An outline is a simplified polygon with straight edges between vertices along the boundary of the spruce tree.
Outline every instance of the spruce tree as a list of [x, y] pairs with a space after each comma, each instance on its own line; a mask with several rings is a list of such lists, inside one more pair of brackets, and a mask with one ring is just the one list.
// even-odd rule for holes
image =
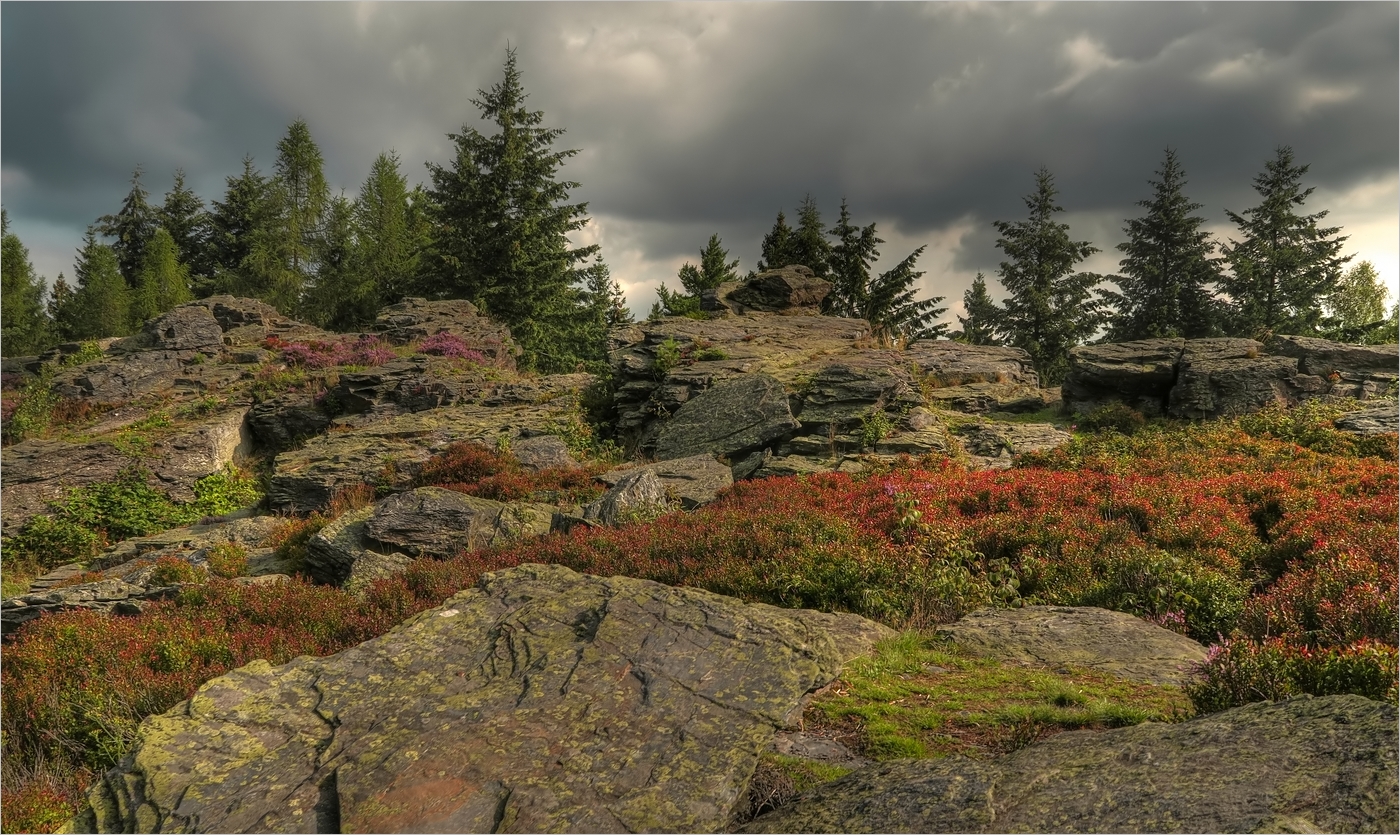
[[131, 330], [138, 330], [145, 321], [167, 312], [176, 306], [192, 300], [188, 267], [179, 261], [177, 245], [168, 231], [163, 228], [158, 228], [148, 244], [142, 260], [142, 267], [137, 288], [131, 299]]
[[48, 318], [52, 324], [54, 341], [60, 343], [74, 340], [75, 336], [67, 330], [73, 318], [72, 308], [74, 297], [74, 291], [61, 271], [53, 285], [47, 305]]
[[75, 266], [75, 275], [78, 285], [71, 305], [72, 319], [63, 324], [64, 331], [72, 333], [74, 339], [90, 339], [129, 334], [131, 291], [120, 274], [116, 253], [112, 247], [97, 241], [94, 229], [89, 226]]
[[0, 353], [4, 356], [24, 356], [38, 353], [48, 347], [51, 340], [51, 325], [44, 302], [44, 280], [36, 274], [27, 249], [16, 234], [9, 230], [7, 212], [0, 208], [0, 271], [2, 290], [0, 298]]
[[216, 291], [260, 297], [262, 290], [255, 281], [245, 275], [244, 265], [251, 255], [255, 238], [268, 236], [275, 222], [276, 204], [271, 181], [254, 167], [253, 160], [250, 156], [243, 159], [243, 172], [238, 176], [227, 177], [224, 201], [213, 201], [209, 219], [210, 233], [208, 250]]
[[756, 272], [763, 272], [780, 268], [797, 263], [794, 259], [793, 231], [786, 223], [784, 213], [779, 210], [774, 226], [764, 238], [761, 245], [761, 255], [756, 267]]
[[305, 292], [303, 319], [319, 326], [339, 331], [348, 331], [360, 328], [372, 321], [378, 309], [378, 298], [375, 287], [363, 268], [362, 251], [356, 239], [354, 224], [355, 208], [349, 200], [341, 195], [330, 200], [324, 213], [322, 231], [318, 239], [315, 255], [319, 268], [313, 283]]
[[303, 119], [297, 119], [288, 127], [287, 134], [277, 145], [278, 155], [274, 168], [274, 182], [280, 192], [285, 253], [289, 269], [303, 280], [313, 272], [317, 247], [325, 212], [331, 200], [330, 190], [323, 173], [323, 158]]
[[716, 288], [723, 282], [737, 280], [739, 259], [728, 260], [729, 252], [723, 247], [719, 234], [713, 234], [700, 254], [700, 267], [686, 261], [678, 271], [678, 278], [685, 293], [671, 292], [664, 283], [658, 287], [658, 315], [697, 316], [700, 312], [700, 297], [703, 291]]
[[964, 294], [964, 307], [967, 315], [957, 317], [961, 329], [950, 336], [952, 340], [968, 344], [992, 346], [1000, 345], [1001, 341], [996, 337], [1000, 326], [1001, 309], [990, 296], [987, 291], [984, 275], [980, 271], [976, 276], [971, 286]]
[[156, 212], [148, 203], [149, 194], [141, 184], [142, 168], [138, 165], [132, 175], [131, 188], [117, 213], [99, 217], [97, 229], [102, 235], [115, 239], [111, 245], [117, 258], [120, 273], [127, 283], [128, 288], [135, 288], [140, 274], [141, 261], [148, 243], [158, 225]]
[[1011, 222], [997, 221], [993, 224], [1001, 234], [996, 243], [1009, 259], [1001, 263], [997, 275], [1008, 293], [999, 329], [1005, 344], [1027, 350], [1044, 386], [1060, 383], [1068, 369], [1068, 351], [1092, 336], [1104, 319], [1101, 307], [1091, 294], [1100, 277], [1092, 273], [1074, 273], [1075, 265], [1099, 250], [1088, 242], [1070, 240], [1067, 225], [1054, 222], [1054, 214], [1063, 210], [1054, 200], [1057, 193], [1050, 173], [1044, 168], [1036, 173], [1036, 190], [1024, 199], [1030, 213], [1028, 220]]
[[419, 212], [415, 212], [405, 177], [399, 172], [399, 157], [392, 150], [377, 157], [354, 205], [354, 222], [359, 269], [372, 295], [369, 305], [375, 309], [398, 302], [411, 293], [419, 271], [422, 251], [427, 242], [425, 226]]
[[1129, 239], [1116, 247], [1126, 256], [1120, 263], [1121, 275], [1111, 277], [1121, 292], [1099, 291], [1112, 311], [1106, 341], [1116, 342], [1161, 337], [1209, 338], [1220, 334], [1221, 307], [1209, 287], [1221, 280], [1217, 259], [1212, 256], [1216, 245], [1202, 227], [1206, 220], [1192, 214], [1203, 206], [1189, 201], [1181, 191], [1186, 181], [1173, 149], [1168, 148], [1156, 180], [1148, 180], [1155, 190], [1152, 198], [1137, 203], [1147, 211], [1143, 217], [1129, 220], [1123, 228]]
[[875, 223], [861, 228], [852, 224], [847, 203], [843, 199], [837, 224], [829, 233], [838, 240], [830, 249], [827, 278], [834, 283], [825, 303], [829, 313], [864, 319], [869, 322], [876, 338], [887, 344], [907, 344], [919, 339], [937, 338], [945, 333], [947, 327], [936, 321], [947, 309], [934, 307], [943, 297], [915, 300], [915, 283], [924, 273], [913, 268], [926, 247], [919, 247], [895, 267], [872, 280], [870, 268], [879, 255], [877, 246], [884, 241], [878, 237]]
[[580, 285], [586, 278], [585, 261], [596, 254], [598, 246], [573, 247], [567, 236], [587, 224], [587, 203], [565, 203], [576, 182], [555, 180], [559, 168], [576, 150], [553, 151], [552, 146], [564, 131], [542, 127], [543, 112], [527, 110], [514, 50], [508, 50], [502, 81], [473, 100], [484, 120], [494, 123], [498, 132], [489, 136], [468, 125], [458, 134], [449, 134], [456, 148], [451, 167], [429, 163], [433, 187], [429, 191], [435, 237], [427, 272], [437, 297], [470, 299], [487, 314], [507, 324], [524, 350], [524, 366], [544, 371], [571, 370], [580, 359], [563, 346], [578, 344], [572, 333], [587, 324], [588, 314]]
[[187, 186], [183, 169], [175, 169], [173, 187], [165, 194], [163, 204], [156, 212], [158, 222], [170, 235], [176, 246], [178, 261], [189, 269], [192, 284], [197, 284], [202, 276], [206, 281], [213, 275], [213, 265], [207, 250], [210, 231], [208, 215], [205, 211], [204, 201]]
[[826, 239], [827, 232], [821, 219], [820, 211], [809, 193], [798, 208], [798, 226], [791, 238], [790, 263], [809, 267], [817, 277], [826, 278], [829, 272], [828, 263], [832, 253], [832, 244]]
[[1295, 166], [1292, 148], [1285, 146], [1277, 148], [1275, 158], [1266, 162], [1265, 171], [1254, 179], [1254, 187], [1262, 202], [1240, 214], [1226, 211], [1243, 237], [1223, 248], [1230, 271], [1221, 279], [1221, 289], [1228, 297], [1232, 334], [1253, 337], [1276, 333], [1317, 334], [1323, 319], [1322, 303], [1337, 287], [1343, 265], [1351, 258], [1339, 255], [1346, 237], [1337, 237], [1340, 227], [1319, 227], [1327, 211], [1304, 216], [1296, 213], [1314, 189], [1301, 187], [1301, 179], [1310, 166]]

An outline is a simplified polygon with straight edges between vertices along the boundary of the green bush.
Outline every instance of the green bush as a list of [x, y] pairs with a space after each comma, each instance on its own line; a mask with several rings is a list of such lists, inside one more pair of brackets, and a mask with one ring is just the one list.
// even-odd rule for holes
[[1146, 425], [1144, 415], [1122, 403], [1112, 403], [1096, 409], [1088, 415], [1079, 420], [1077, 425], [1082, 430], [1092, 432], [1117, 432], [1124, 435], [1131, 436]]
[[669, 372], [680, 364], [682, 355], [680, 345], [672, 338], [668, 337], [658, 346], [656, 356], [652, 365], [653, 374], [658, 378], [664, 378]]

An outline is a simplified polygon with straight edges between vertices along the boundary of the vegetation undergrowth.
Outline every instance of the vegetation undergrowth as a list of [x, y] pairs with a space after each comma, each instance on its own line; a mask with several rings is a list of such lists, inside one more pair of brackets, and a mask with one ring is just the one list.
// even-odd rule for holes
[[[2, 713], [5, 773], [23, 774], [38, 761], [71, 777], [108, 767], [129, 744], [140, 718], [185, 698], [203, 681], [257, 657], [280, 663], [304, 652], [329, 653], [351, 646], [477, 582], [482, 572], [525, 563], [555, 563], [598, 575], [624, 574], [782, 605], [857, 612], [899, 628], [923, 629], [983, 606], [1037, 603], [1102, 606], [1136, 614], [1216, 646], [1188, 695], [1195, 710], [1215, 710], [1260, 698], [1345, 692], [1396, 700], [1396, 436], [1356, 438], [1329, 429], [1326, 406], [1200, 425], [1145, 425], [1130, 436], [1113, 431], [1077, 435], [1061, 449], [1023, 457], [1012, 470], [971, 472], [952, 462], [925, 462], [859, 476], [837, 474], [739, 483], [706, 508], [621, 528], [587, 529], [440, 560], [417, 560], [401, 575], [377, 581], [358, 596], [297, 581], [271, 589], [214, 580], [128, 619], [79, 612], [47, 616], [23, 627], [6, 648]], [[1184, 703], [1083, 674], [1005, 674], [943, 648], [908, 638], [875, 660], [885, 671], [848, 673], [846, 693], [823, 696], [834, 724], [864, 740], [867, 752], [1001, 750], [1055, 728], [1139, 721], [1148, 712], [1171, 717]], [[466, 450], [427, 469], [463, 484], [499, 477], [501, 465]], [[964, 711], [886, 714], [876, 704], [884, 687], [895, 700], [964, 699]], [[931, 678], [909, 668], [915, 661], [947, 670]]]
[[109, 544], [133, 537], [149, 535], [174, 527], [191, 524], [208, 515], [220, 515], [253, 504], [263, 496], [255, 477], [233, 465], [195, 482], [193, 502], [177, 502], [150, 484], [150, 474], [138, 464], [122, 470], [113, 480], [70, 489], [64, 497], [50, 504], [51, 515], [36, 515], [25, 522], [14, 535], [5, 539], [0, 554], [0, 567], [4, 574], [4, 595], [23, 593], [32, 577], [63, 564], [90, 560]]

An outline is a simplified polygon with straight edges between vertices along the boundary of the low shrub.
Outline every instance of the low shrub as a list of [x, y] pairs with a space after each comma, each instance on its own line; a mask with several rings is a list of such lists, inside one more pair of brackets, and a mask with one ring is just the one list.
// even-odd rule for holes
[[441, 356], [454, 359], [459, 359], [481, 364], [487, 364], [487, 358], [482, 352], [471, 347], [469, 343], [460, 336], [446, 331], [441, 331], [424, 339], [419, 345], [419, 350], [426, 354]]
[[340, 366], [377, 366], [393, 360], [397, 356], [392, 347], [377, 336], [365, 334], [352, 342], [325, 342], [319, 341], [289, 342], [270, 336], [264, 343], [265, 347], [279, 351], [283, 360], [290, 366], [313, 369], [322, 369]]
[[1329, 695], [1352, 693], [1394, 703], [1397, 699], [1397, 679], [1400, 675], [1396, 646], [1366, 639], [1347, 646], [1311, 649], [1278, 637], [1260, 641], [1248, 638], [1225, 639], [1211, 647], [1209, 657], [1200, 666], [1198, 679], [1187, 686], [1187, 691], [1198, 712], [1214, 712], [1257, 701], [1275, 701], [1300, 694]]
[[1138, 411], [1122, 403], [1113, 403], [1101, 407], [1079, 419], [1077, 425], [1079, 429], [1089, 432], [1100, 432], [1111, 431], [1130, 436], [1134, 434], [1146, 425], [1145, 417]]

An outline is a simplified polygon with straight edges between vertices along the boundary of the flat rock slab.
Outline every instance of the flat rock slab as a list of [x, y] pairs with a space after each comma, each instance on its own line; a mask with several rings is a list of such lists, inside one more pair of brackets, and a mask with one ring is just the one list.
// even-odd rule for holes
[[719, 492], [733, 484], [732, 471], [730, 467], [720, 463], [712, 455], [703, 454], [695, 456], [660, 462], [639, 467], [618, 468], [603, 474], [597, 479], [613, 488], [623, 479], [640, 470], [650, 471], [660, 479], [666, 491], [678, 499], [683, 510], [691, 510], [714, 501]]
[[656, 457], [661, 460], [684, 458], [701, 454], [736, 456], [778, 442], [800, 425], [791, 412], [788, 396], [781, 382], [769, 375], [756, 373], [714, 386], [684, 403], [672, 418], [662, 425], [656, 447]]
[[1086, 667], [1129, 680], [1159, 684], [1183, 685], [1189, 678], [1192, 665], [1206, 659], [1206, 649], [1197, 642], [1128, 614], [1092, 607], [1028, 606], [1017, 609], [985, 609], [974, 612], [953, 624], [941, 627], [937, 631], [977, 655], [1055, 667], [1067, 665]]
[[868, 767], [808, 792], [790, 805], [753, 820], [741, 832], [1397, 832], [1397, 716], [1395, 706], [1350, 695], [1254, 704], [1178, 724], [1149, 723], [1105, 732], [1083, 731], [1064, 733], [996, 760], [948, 759], [895, 762]]
[[279, 667], [258, 661], [204, 684], [190, 700], [144, 722], [136, 749], [95, 785], [74, 825], [78, 831], [315, 832], [570, 832], [714, 831], [725, 824], [763, 750], [779, 728], [797, 720], [806, 694], [836, 678], [844, 661], [868, 649], [889, 631], [861, 618], [748, 604], [707, 592], [627, 578], [600, 579], [555, 566], [530, 565], [484, 575], [480, 584], [369, 642], [326, 659], [304, 657]]
[[1342, 431], [1363, 435], [1396, 433], [1400, 431], [1400, 411], [1394, 403], [1346, 414], [1334, 421], [1335, 427]]

